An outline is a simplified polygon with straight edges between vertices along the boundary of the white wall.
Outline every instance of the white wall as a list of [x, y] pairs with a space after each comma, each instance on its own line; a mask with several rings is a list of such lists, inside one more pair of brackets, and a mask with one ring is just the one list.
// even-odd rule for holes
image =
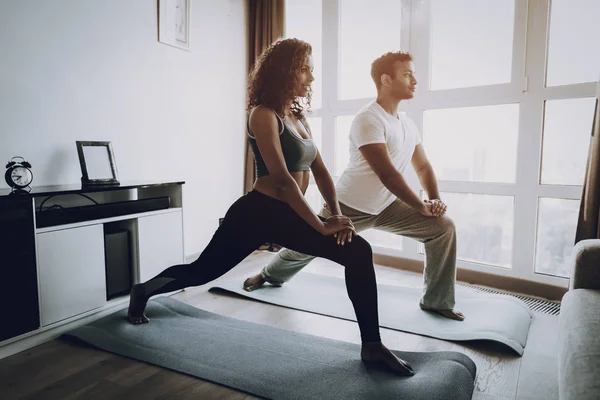
[[[75, 144], [76, 140], [112, 141], [120, 180], [184, 180], [184, 222], [186, 255], [200, 252], [208, 242], [229, 205], [242, 194], [245, 115], [246, 43], [244, 0], [191, 0], [191, 51], [185, 51], [158, 42], [157, 0], [1, 0], [0, 5], [0, 163], [5, 164], [13, 155], [21, 155], [33, 164], [34, 186], [78, 183], [81, 175]], [[2, 178], [0, 187], [7, 187]]]

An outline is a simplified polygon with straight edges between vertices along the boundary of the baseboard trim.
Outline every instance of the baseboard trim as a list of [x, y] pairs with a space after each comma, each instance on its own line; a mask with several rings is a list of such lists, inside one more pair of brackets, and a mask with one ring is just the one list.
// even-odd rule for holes
[[[475, 285], [486, 286], [514, 293], [538, 297], [549, 300], [560, 301], [568, 289], [551, 285], [510, 277], [500, 276], [483, 272], [457, 268], [457, 280], [463, 282]], [[374, 253], [374, 263], [390, 267], [419, 273], [423, 273], [424, 267], [423, 261], [382, 254]]]
[[[568, 289], [561, 287], [510, 277], [501, 276], [484, 272], [463, 269], [459, 267], [457, 270], [457, 280], [469, 284], [485, 286], [514, 293], [537, 297], [549, 300], [560, 301]], [[374, 263], [385, 266], [423, 274], [424, 265], [423, 261], [410, 259], [391, 255], [374, 253]], [[186, 256], [186, 260], [189, 264], [194, 261], [199, 257], [200, 253], [197, 253]], [[263, 253], [258, 250], [249, 256]]]

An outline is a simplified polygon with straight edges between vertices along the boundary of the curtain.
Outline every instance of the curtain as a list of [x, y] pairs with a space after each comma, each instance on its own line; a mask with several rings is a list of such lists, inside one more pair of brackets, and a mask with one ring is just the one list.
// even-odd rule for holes
[[[284, 29], [284, 0], [248, 0], [248, 10], [248, 71], [249, 73], [256, 59], [267, 46], [279, 38], [283, 37]], [[255, 168], [254, 157], [247, 141], [245, 141], [245, 155], [244, 193], [251, 192], [255, 178]]]
[[599, 219], [600, 205], [600, 79], [597, 88], [595, 109], [589, 149], [584, 183], [579, 212], [576, 234], [575, 243], [587, 239], [595, 239], [600, 238], [600, 223]]

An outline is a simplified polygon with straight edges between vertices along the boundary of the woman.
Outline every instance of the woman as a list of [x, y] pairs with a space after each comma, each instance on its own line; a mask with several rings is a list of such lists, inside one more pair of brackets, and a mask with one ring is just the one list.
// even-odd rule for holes
[[[414, 375], [410, 365], [394, 356], [381, 342], [378, 323], [377, 294], [371, 247], [364, 239], [357, 237], [340, 247], [333, 235], [341, 231], [354, 230], [352, 223], [347, 217], [341, 215], [332, 180], [311, 137], [300, 100], [304, 98], [309, 108], [313, 65], [310, 44], [296, 39], [286, 39], [274, 43], [258, 58], [249, 77], [248, 94], [248, 141], [255, 155], [257, 175], [253, 190], [236, 201], [227, 212], [223, 221], [208, 245], [196, 261], [190, 264], [172, 266], [150, 280], [132, 287], [128, 317], [129, 322], [136, 324], [149, 322], [144, 312], [148, 299], [154, 295], [205, 284], [223, 275], [265, 242], [272, 242], [297, 251], [329, 259], [344, 266], [347, 290], [354, 307], [362, 338], [361, 357], [363, 361], [385, 365], [400, 375]], [[308, 186], [311, 169], [319, 188], [333, 215], [327, 219], [320, 219], [305, 200], [304, 193]]]

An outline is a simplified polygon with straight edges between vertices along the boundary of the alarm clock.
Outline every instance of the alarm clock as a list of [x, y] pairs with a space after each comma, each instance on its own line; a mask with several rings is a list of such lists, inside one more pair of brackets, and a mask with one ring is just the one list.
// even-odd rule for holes
[[7, 169], [5, 175], [5, 179], [8, 185], [12, 188], [17, 190], [21, 190], [28, 187], [33, 180], [33, 174], [31, 170], [31, 164], [24, 159], [23, 157], [19, 156], [14, 156], [6, 165]]

